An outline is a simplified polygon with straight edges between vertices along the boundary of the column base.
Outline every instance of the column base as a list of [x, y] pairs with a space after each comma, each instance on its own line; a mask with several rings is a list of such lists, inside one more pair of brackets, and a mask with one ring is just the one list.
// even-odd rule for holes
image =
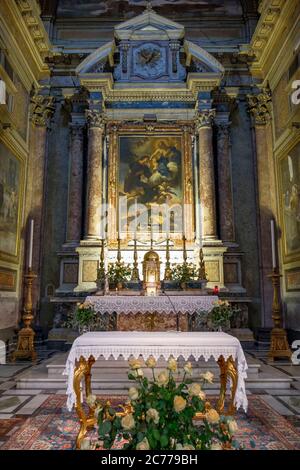
[[242, 284], [242, 259], [243, 253], [238, 249], [238, 245], [233, 242], [225, 242], [224, 244], [228, 248], [226, 253], [224, 256], [224, 282], [229, 291], [230, 292], [236, 294], [244, 294], [248, 293]]
[[57, 254], [60, 259], [60, 283], [59, 288], [54, 291], [58, 294], [72, 293], [74, 289], [77, 285], [78, 279], [78, 255], [76, 251], [77, 246], [78, 248], [79, 242], [74, 241], [70, 242], [66, 242], [62, 247], [62, 251]]
[[87, 292], [94, 293], [98, 291], [96, 280], [97, 282], [97, 273], [100, 260], [101, 248], [102, 242], [99, 240], [82, 240], [79, 247], [76, 248], [79, 258], [78, 278], [77, 285], [73, 291], [78, 293], [83, 292]]
[[207, 238], [203, 240], [203, 249], [205, 265], [208, 280], [207, 284], [207, 288], [212, 289], [216, 286], [223, 292], [227, 292], [228, 290], [224, 282], [224, 253], [226, 253], [227, 249], [223, 244], [221, 240], [207, 240]]

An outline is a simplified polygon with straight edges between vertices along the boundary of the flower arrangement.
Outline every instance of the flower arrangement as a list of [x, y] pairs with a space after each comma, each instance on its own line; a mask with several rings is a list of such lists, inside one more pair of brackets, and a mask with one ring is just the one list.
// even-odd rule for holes
[[213, 307], [210, 312], [202, 310], [198, 311], [197, 314], [201, 319], [203, 324], [205, 324], [209, 329], [220, 330], [226, 328], [230, 328], [230, 319], [236, 314], [240, 312], [240, 309], [231, 305], [227, 300], [223, 300], [219, 299], [213, 303]]
[[225, 301], [221, 300], [216, 300], [218, 301], [215, 301], [213, 305], [214, 305], [209, 315], [211, 319], [211, 322], [214, 328], [225, 328], [229, 325], [230, 327], [230, 320], [233, 316], [235, 313], [239, 312], [239, 309], [232, 307], [230, 303], [226, 300]]
[[109, 284], [117, 285], [118, 283], [122, 283], [130, 280], [131, 274], [131, 270], [130, 265], [126, 264], [123, 262], [118, 262], [116, 263], [111, 263], [108, 265], [108, 269], [107, 273]]
[[175, 281], [182, 283], [185, 283], [198, 278], [196, 266], [192, 263], [184, 263], [182, 264], [174, 264], [171, 273], [172, 280]]
[[[95, 396], [88, 397], [91, 406], [95, 409], [98, 417], [99, 435], [105, 449], [111, 449], [115, 441], [122, 440], [126, 442], [122, 448], [130, 450], [147, 450], [151, 449], [160, 450], [219, 450], [240, 447], [232, 438], [237, 429], [236, 421], [230, 417], [220, 416], [218, 412], [210, 406], [202, 387], [203, 383], [213, 383], [213, 375], [209, 372], [202, 374], [201, 383], [195, 383], [191, 380], [192, 366], [190, 362], [185, 363], [183, 379], [180, 384], [176, 384], [174, 376], [178, 369], [177, 361], [171, 357], [168, 363], [168, 368], [159, 373], [155, 373], [156, 360], [151, 357], [146, 362], [146, 367], [152, 370], [152, 379], [145, 378], [140, 360], [133, 360], [129, 361], [131, 369], [128, 375], [129, 379], [136, 382], [136, 386], [132, 386], [129, 390], [129, 398], [125, 408], [128, 411], [120, 415], [111, 408], [107, 409], [99, 404]], [[194, 419], [200, 412], [202, 420], [197, 425]]]
[[86, 301], [82, 303], [77, 303], [76, 308], [74, 314], [69, 314], [67, 320], [64, 324], [65, 327], [70, 328], [78, 329], [80, 331], [89, 330], [93, 329], [96, 325], [97, 321], [97, 317], [96, 313], [93, 308], [92, 304]]

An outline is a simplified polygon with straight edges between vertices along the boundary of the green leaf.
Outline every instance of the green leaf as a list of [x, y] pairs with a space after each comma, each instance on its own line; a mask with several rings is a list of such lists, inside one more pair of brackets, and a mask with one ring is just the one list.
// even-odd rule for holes
[[103, 438], [108, 434], [109, 434], [112, 428], [112, 426], [111, 422], [107, 420], [102, 422], [99, 427], [99, 435], [102, 439]]
[[168, 446], [169, 440], [168, 436], [164, 434], [160, 437], [160, 439], [161, 447], [164, 448]]
[[160, 440], [161, 434], [158, 429], [153, 429], [153, 437], [158, 441]]

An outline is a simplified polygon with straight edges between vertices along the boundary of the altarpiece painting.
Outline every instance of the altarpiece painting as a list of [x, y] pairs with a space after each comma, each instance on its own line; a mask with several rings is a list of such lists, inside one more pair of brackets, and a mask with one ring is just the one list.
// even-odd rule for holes
[[[110, 219], [109, 228], [111, 234], [110, 239], [115, 238], [112, 231], [116, 233], [118, 224], [121, 233], [132, 231], [134, 214], [138, 213], [138, 219], [143, 222], [136, 228], [144, 233], [151, 230], [155, 233], [172, 233], [175, 238], [182, 239], [184, 225], [188, 226], [186, 233], [191, 234], [194, 229], [194, 205], [191, 136], [187, 130], [167, 128], [160, 129], [156, 132], [147, 132], [144, 126], [132, 128], [130, 132], [126, 132], [126, 128], [121, 130], [111, 139], [109, 173], [110, 186], [109, 191], [109, 205], [120, 208], [120, 218], [119, 223]], [[192, 213], [185, 217], [188, 221], [184, 222], [183, 207]], [[126, 203], [127, 212], [120, 207]], [[132, 233], [128, 233], [128, 237], [132, 237]]]

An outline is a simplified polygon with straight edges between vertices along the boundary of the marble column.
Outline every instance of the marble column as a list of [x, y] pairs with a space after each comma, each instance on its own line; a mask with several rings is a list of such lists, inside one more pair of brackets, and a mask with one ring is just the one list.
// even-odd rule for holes
[[272, 285], [268, 276], [272, 270], [272, 257], [271, 246], [270, 223], [271, 219], [276, 217], [276, 205], [275, 172], [273, 158], [273, 144], [271, 118], [271, 97], [268, 90], [263, 90], [257, 95], [248, 95], [248, 102], [249, 111], [252, 117], [253, 135], [256, 156], [257, 178], [257, 214], [259, 241], [260, 273], [262, 308], [262, 326], [268, 327], [272, 327], [272, 306], [273, 292]]
[[26, 216], [27, 222], [30, 218], [34, 218], [34, 229], [33, 270], [38, 276], [33, 285], [33, 304], [35, 309], [40, 297], [41, 273], [42, 252], [44, 231], [43, 227], [45, 192], [45, 184], [47, 160], [47, 139], [48, 129], [55, 110], [55, 100], [53, 96], [37, 95], [32, 96], [30, 106], [30, 119], [31, 123], [29, 137], [29, 155], [27, 169], [26, 198]]
[[81, 238], [82, 224], [82, 202], [83, 180], [83, 126], [79, 124], [71, 124], [70, 129], [70, 161], [69, 184], [68, 214], [67, 221], [67, 235], [66, 239], [67, 243], [78, 244]]
[[219, 210], [220, 232], [221, 240], [226, 243], [235, 242], [234, 218], [232, 184], [231, 163], [231, 154], [230, 131], [230, 122], [217, 122], [217, 156], [219, 200]]
[[102, 195], [102, 170], [103, 137], [105, 126], [105, 120], [103, 114], [98, 111], [92, 110], [87, 110], [86, 115], [88, 126], [88, 158], [87, 181], [87, 207], [86, 211], [87, 215], [86, 222], [86, 240], [97, 240], [101, 238], [100, 230]]
[[209, 110], [207, 111], [199, 112], [196, 118], [196, 128], [199, 135], [199, 185], [202, 222], [202, 233], [203, 241], [217, 240], [216, 202], [215, 183], [214, 157], [213, 146], [213, 131], [212, 126], [215, 114], [215, 110]]

